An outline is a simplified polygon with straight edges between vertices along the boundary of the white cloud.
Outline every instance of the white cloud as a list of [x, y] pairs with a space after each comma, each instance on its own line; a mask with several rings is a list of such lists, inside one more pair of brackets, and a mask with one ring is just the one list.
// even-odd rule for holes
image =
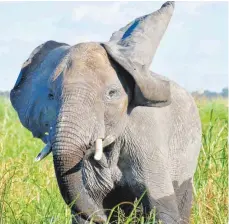
[[183, 21], [174, 21], [170, 23], [169, 28], [172, 32], [175, 32], [180, 31], [184, 28], [185, 24]]
[[0, 56], [10, 53], [10, 50], [8, 46], [0, 46]]
[[[11, 24], [11, 28], [5, 31], [4, 36], [3, 34], [0, 38], [1, 41], [7, 41], [16, 39], [24, 41], [31, 42], [38, 40], [40, 40], [41, 32], [47, 31], [45, 30], [48, 26], [49, 30], [49, 33], [52, 33], [54, 29], [55, 28], [51, 26], [53, 25], [48, 25], [48, 19], [42, 19], [38, 22], [39, 21], [29, 21], [25, 23], [17, 22]], [[45, 36], [48, 33], [44, 33]]]
[[209, 4], [209, 2], [200, 1], [198, 2], [177, 2], [177, 13], [187, 14], [195, 16], [196, 14], [196, 16], [200, 14], [201, 10], [201, 8], [207, 4]]
[[99, 41], [97, 42], [102, 41], [103, 41], [103, 37], [99, 35], [93, 34], [92, 35], [90, 34], [86, 35], [78, 35], [74, 37], [71, 37], [73, 38], [71, 39], [75, 41], [71, 41], [74, 45], [75, 44], [79, 43], [92, 41], [94, 42]]
[[80, 21], [84, 19], [88, 19], [94, 21], [104, 24], [121, 24], [124, 22], [128, 23], [130, 20], [135, 19], [136, 15], [141, 15], [141, 12], [136, 8], [128, 8], [128, 10], [125, 10], [125, 6], [129, 5], [128, 4], [127, 2], [112, 2], [114, 3], [105, 4], [101, 5], [100, 3], [99, 5], [93, 4], [82, 4], [76, 8], [73, 9], [72, 18], [75, 21]]
[[221, 46], [221, 41], [219, 40], [200, 40], [199, 45], [197, 50], [198, 52], [199, 53], [211, 56], [212, 54], [212, 56], [218, 54], [220, 50]]

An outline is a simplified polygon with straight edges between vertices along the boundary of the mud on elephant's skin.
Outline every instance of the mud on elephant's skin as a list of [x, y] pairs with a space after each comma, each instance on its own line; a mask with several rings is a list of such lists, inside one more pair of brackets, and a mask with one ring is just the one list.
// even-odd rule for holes
[[[11, 101], [19, 116], [21, 123], [37, 137], [47, 144], [36, 160], [40, 160], [52, 152], [56, 176], [61, 194], [66, 203], [71, 206], [73, 217], [73, 223], [82, 223], [89, 222], [92, 213], [94, 222], [102, 223], [107, 220], [108, 214], [105, 209], [109, 209], [119, 202], [128, 201], [132, 202], [146, 192], [141, 202], [146, 216], [156, 206], [157, 218], [168, 224], [188, 222], [192, 199], [192, 181], [201, 144], [201, 129], [200, 120], [197, 108], [191, 95], [174, 82], [149, 70], [150, 64], [162, 37], [168, 25], [174, 9], [174, 2], [166, 2], [159, 10], [148, 15], [137, 19], [113, 34], [110, 40], [104, 43], [87, 42], [71, 46], [53, 41], [49, 41], [37, 47], [23, 65], [17, 81], [11, 92]], [[122, 207], [125, 212], [129, 212], [129, 207]]]

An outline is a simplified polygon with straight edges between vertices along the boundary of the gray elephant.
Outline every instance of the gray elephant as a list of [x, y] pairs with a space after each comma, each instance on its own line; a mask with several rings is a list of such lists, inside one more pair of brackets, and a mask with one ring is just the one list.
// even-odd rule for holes
[[[187, 223], [189, 219], [192, 200], [192, 183], [201, 144], [201, 124], [197, 108], [191, 95], [174, 82], [149, 70], [152, 59], [173, 13], [174, 7], [174, 2], [166, 2], [159, 10], [150, 14], [137, 19], [113, 34], [109, 42], [103, 43], [88, 42], [71, 46], [53, 41], [49, 41], [36, 48], [22, 67], [19, 77], [10, 95], [12, 104], [16, 110], [22, 124], [33, 133], [33, 136], [42, 139], [47, 145], [37, 158], [39, 161], [52, 151], [56, 176], [61, 194], [66, 203], [70, 206], [73, 216], [73, 223], [89, 223], [92, 217], [94, 223], [105, 223], [109, 213], [104, 209], [109, 209], [123, 201], [128, 201], [132, 202], [144, 194], [141, 203], [145, 216], [156, 206], [157, 216], [163, 223]], [[130, 208], [123, 205], [122, 209], [128, 214]]]

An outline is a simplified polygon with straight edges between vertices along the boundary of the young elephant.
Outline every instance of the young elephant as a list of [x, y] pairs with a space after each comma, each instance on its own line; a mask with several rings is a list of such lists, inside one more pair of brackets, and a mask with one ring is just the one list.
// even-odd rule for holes
[[[168, 224], [188, 222], [192, 199], [192, 181], [201, 144], [201, 126], [197, 108], [191, 95], [175, 83], [148, 70], [152, 59], [173, 13], [174, 2], [166, 2], [158, 11], [137, 19], [113, 34], [109, 42], [103, 43], [83, 43], [72, 46], [66, 44], [49, 41], [36, 48], [24, 64], [18, 79], [11, 93], [11, 101], [18, 114], [22, 124], [32, 132], [34, 136], [43, 140], [47, 145], [37, 159], [41, 159], [52, 151], [55, 170], [61, 194], [66, 203], [70, 205], [74, 216], [73, 223], [88, 223], [92, 216], [95, 223], [103, 223], [107, 220], [108, 212], [104, 211], [123, 201], [133, 201], [145, 192], [141, 202], [146, 216], [156, 206], [157, 218]], [[128, 207], [123, 207], [124, 211], [128, 213]]]

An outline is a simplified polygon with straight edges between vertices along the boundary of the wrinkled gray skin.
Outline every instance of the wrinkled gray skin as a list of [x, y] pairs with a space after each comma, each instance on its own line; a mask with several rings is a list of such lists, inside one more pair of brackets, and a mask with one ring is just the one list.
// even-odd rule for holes
[[[34, 136], [51, 143], [55, 170], [60, 191], [66, 203], [70, 205], [74, 216], [73, 223], [87, 223], [94, 214], [94, 223], [102, 223], [106, 221], [108, 214], [103, 209], [111, 208], [118, 203], [124, 201], [133, 201], [147, 191], [142, 200], [142, 205], [146, 216], [156, 205], [157, 211], [157, 217], [165, 223], [188, 223], [192, 197], [192, 182], [201, 143], [201, 126], [197, 108], [192, 97], [182, 88], [172, 81], [149, 71], [149, 67], [158, 45], [172, 15], [174, 3], [168, 2], [163, 5], [161, 9], [147, 16], [137, 19], [112, 35], [111, 41], [104, 43], [83, 43], [72, 46], [65, 44], [49, 41], [35, 49], [23, 66], [19, 77], [11, 93], [11, 100], [14, 107], [17, 111], [22, 124], [32, 132]], [[99, 138], [105, 138], [112, 135], [113, 143], [106, 147], [101, 160], [97, 162], [93, 157], [94, 142]], [[124, 206], [124, 211], [128, 214], [129, 208]]]

